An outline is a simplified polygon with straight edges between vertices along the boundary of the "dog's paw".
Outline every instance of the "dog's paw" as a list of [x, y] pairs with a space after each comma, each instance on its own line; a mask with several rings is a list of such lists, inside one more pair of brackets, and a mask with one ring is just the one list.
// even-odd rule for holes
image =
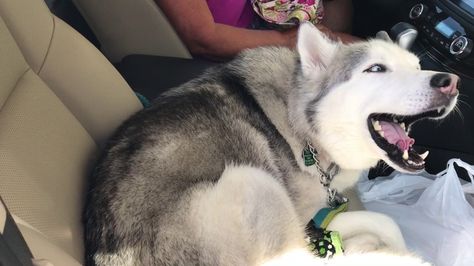
[[339, 232], [342, 238], [345, 250], [349, 252], [365, 252], [379, 250], [386, 250], [398, 252], [406, 252], [406, 248], [403, 237], [398, 227], [393, 221], [392, 219], [385, 215], [366, 211], [357, 211], [355, 212], [348, 212], [337, 215], [328, 227], [328, 230]]
[[378, 266], [382, 265], [387, 266], [430, 266], [431, 264], [415, 256], [408, 254], [402, 254], [404, 255], [379, 252], [370, 252], [368, 253], [361, 253], [347, 254], [343, 256], [337, 256], [330, 260], [329, 259], [326, 265], [341, 266], [357, 265], [372, 266]]
[[343, 240], [344, 246], [344, 250], [347, 254], [356, 253], [362, 253], [381, 250], [390, 249], [384, 241], [383, 241], [377, 236], [373, 234], [369, 233], [364, 233], [360, 234], [357, 234], [344, 239]]

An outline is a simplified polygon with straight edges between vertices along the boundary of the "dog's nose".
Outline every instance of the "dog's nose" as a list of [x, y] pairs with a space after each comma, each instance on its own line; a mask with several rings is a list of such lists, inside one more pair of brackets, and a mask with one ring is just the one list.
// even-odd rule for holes
[[438, 73], [434, 75], [433, 75], [430, 81], [430, 86], [435, 89], [438, 89], [443, 93], [449, 96], [455, 96], [459, 93], [458, 89], [460, 85], [460, 80], [458, 76], [453, 74], [443, 73]]

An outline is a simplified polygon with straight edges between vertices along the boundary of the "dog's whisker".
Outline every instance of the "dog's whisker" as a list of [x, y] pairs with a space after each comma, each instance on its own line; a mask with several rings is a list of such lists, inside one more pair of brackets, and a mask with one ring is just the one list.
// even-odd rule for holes
[[421, 52], [417, 52], [414, 54], [418, 57], [421, 57], [425, 55], [427, 53], [424, 51], [419, 51]]
[[454, 113], [458, 114], [463, 124], [464, 124], [465, 120], [464, 122], [464, 116], [461, 111], [459, 107], [457, 106], [455, 106], [453, 110], [454, 110]]
[[472, 109], [472, 106], [467, 102], [463, 100], [458, 98], [458, 103], [461, 104], [462, 104], [470, 109]]
[[389, 169], [389, 165], [388, 165], [384, 163], [383, 162], [382, 168], [383, 170], [382, 171], [384, 172], [388, 170]]

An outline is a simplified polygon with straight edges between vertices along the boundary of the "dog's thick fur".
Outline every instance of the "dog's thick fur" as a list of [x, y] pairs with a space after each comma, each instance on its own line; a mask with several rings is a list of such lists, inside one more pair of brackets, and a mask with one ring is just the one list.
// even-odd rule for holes
[[[250, 265], [263, 264], [286, 265], [320, 265], [324, 263], [305, 250], [304, 227], [317, 210], [326, 206], [327, 193], [320, 183], [315, 166], [305, 167], [300, 154], [308, 140], [317, 147], [322, 166], [327, 167], [330, 162], [336, 162], [343, 170], [331, 184], [340, 190], [354, 185], [360, 170], [374, 166], [380, 158], [390, 163], [383, 150], [374, 143], [367, 129], [367, 116], [375, 112], [416, 114], [433, 107], [440, 96], [428, 84], [433, 73], [419, 70], [418, 58], [394, 44], [380, 40], [344, 45], [330, 41], [311, 25], [300, 26], [297, 52], [284, 48], [261, 48], [244, 52], [237, 59], [159, 97], [151, 108], [141, 111], [123, 124], [111, 140], [94, 174], [85, 213], [87, 265]], [[383, 250], [397, 253], [405, 251], [404, 242], [396, 225], [384, 215], [361, 211], [339, 214], [329, 228], [340, 231], [344, 238], [347, 254], [327, 262], [336, 265], [420, 265], [416, 258], [379, 252]], [[365, 73], [364, 69], [375, 63], [382, 63], [390, 68], [390, 73]]]

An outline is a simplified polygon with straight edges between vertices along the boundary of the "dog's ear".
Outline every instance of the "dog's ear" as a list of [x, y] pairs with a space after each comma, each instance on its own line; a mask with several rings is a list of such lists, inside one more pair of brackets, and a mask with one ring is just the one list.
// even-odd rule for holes
[[326, 68], [333, 56], [337, 48], [338, 43], [331, 41], [325, 34], [320, 31], [312, 24], [308, 22], [300, 25], [299, 28], [297, 42], [297, 50], [300, 56], [302, 66], [303, 74], [309, 75], [315, 71], [319, 71]]
[[376, 37], [374, 38], [381, 40], [387, 41], [388, 42], [393, 43], [393, 42], [389, 35], [386, 31], [380, 31], [376, 33]]

